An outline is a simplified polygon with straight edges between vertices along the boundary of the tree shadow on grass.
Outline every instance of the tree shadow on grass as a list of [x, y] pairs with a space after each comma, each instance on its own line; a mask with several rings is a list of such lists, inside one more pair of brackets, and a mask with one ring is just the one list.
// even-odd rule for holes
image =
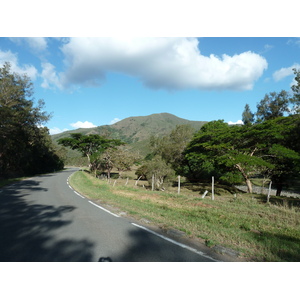
[[32, 191], [41, 191], [47, 192], [47, 189], [41, 188], [38, 181], [28, 180], [18, 183], [18, 190], [12, 185], [2, 189], [0, 195], [0, 261], [5, 262], [54, 262], [62, 261], [66, 262], [71, 261], [92, 261], [92, 253], [93, 243], [85, 239], [81, 240], [65, 239], [59, 240], [55, 239], [54, 230], [69, 225], [72, 221], [63, 219], [63, 216], [73, 211], [77, 207], [71, 206], [61, 206], [57, 207], [49, 205], [32, 204], [24, 199], [26, 194], [18, 192], [19, 188], [24, 188], [28, 191], [28, 195]]
[[275, 234], [267, 232], [263, 232], [260, 234], [253, 232], [249, 232], [254, 238], [257, 242], [259, 244], [269, 252], [268, 258], [266, 258], [267, 261], [271, 261], [296, 262], [300, 262], [300, 238], [292, 237], [287, 235], [281, 234]]

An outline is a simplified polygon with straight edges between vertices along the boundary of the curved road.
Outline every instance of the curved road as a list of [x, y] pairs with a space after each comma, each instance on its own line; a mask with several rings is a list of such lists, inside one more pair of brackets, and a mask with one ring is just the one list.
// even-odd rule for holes
[[17, 262], [24, 261], [55, 262], [53, 261], [70, 262], [87, 261], [96, 262], [102, 259], [117, 262], [155, 262], [179, 261], [208, 262], [217, 260], [196, 249], [189, 247], [163, 236], [137, 224], [132, 223], [127, 219], [113, 214], [78, 194], [68, 184], [68, 178], [76, 169], [68, 169], [60, 172], [33, 177], [5, 187], [0, 188], [0, 261], [12, 261]]

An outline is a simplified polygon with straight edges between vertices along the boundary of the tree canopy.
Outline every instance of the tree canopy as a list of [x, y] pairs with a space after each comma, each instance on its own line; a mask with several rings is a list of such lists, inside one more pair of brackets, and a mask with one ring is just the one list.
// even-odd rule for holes
[[292, 99], [289, 94], [289, 93], [284, 90], [282, 90], [282, 91], [278, 93], [274, 92], [264, 95], [266, 96], [261, 100], [257, 106], [257, 113], [256, 111], [257, 122], [262, 122], [268, 120], [273, 119], [284, 116], [285, 113], [288, 114], [290, 113], [290, 109], [289, 105], [292, 103]]
[[87, 157], [88, 159], [90, 169], [96, 170], [99, 165], [99, 156], [104, 153], [107, 149], [112, 148], [117, 148], [115, 147], [125, 144], [121, 140], [115, 139], [109, 139], [99, 135], [95, 134], [88, 135], [84, 135], [80, 133], [72, 133], [70, 137], [58, 139], [58, 143], [66, 147], [69, 147], [74, 150], [78, 150], [82, 155]]
[[297, 70], [295, 67], [293, 70], [295, 75], [294, 82], [296, 82], [292, 85], [292, 89], [293, 95], [292, 102], [294, 105], [294, 113], [300, 113], [300, 69]]
[[246, 104], [245, 107], [244, 111], [242, 115], [242, 120], [245, 126], [246, 125], [250, 125], [254, 123], [254, 117], [255, 117], [254, 113], [252, 113], [248, 104]]
[[248, 192], [252, 193], [252, 184], [250, 179], [253, 175], [266, 172], [276, 183], [279, 192], [288, 177], [299, 170], [300, 157], [299, 152], [291, 146], [289, 135], [296, 135], [295, 117], [290, 117], [281, 117], [250, 126], [230, 126], [222, 120], [214, 121], [210, 122], [203, 126], [190, 143], [185, 152], [185, 159], [184, 163], [189, 167], [189, 172], [184, 174], [192, 180], [204, 180], [213, 175], [219, 179], [228, 183], [236, 183], [239, 178], [243, 178], [248, 188]]
[[48, 133], [48, 128], [41, 126], [50, 119], [50, 115], [44, 111], [44, 100], [39, 100], [37, 106], [34, 105], [33, 90], [33, 84], [26, 75], [21, 75], [11, 72], [11, 67], [9, 63], [5, 63], [0, 70], [0, 173], [3, 176], [11, 176], [51, 171], [63, 168], [63, 162], [57, 155], [54, 147]]

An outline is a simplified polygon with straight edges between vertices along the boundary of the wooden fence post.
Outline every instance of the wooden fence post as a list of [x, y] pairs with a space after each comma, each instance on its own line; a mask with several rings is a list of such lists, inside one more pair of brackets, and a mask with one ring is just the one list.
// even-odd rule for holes
[[142, 177], [143, 176], [140, 176], [135, 183], [135, 186], [137, 186], [138, 182]]
[[178, 176], [178, 196], [180, 193], [180, 176]]
[[152, 176], [152, 191], [154, 191], [154, 173]]
[[212, 176], [212, 200], [214, 200], [214, 176]]
[[207, 190], [203, 193], [202, 198], [203, 199], [204, 199], [208, 192]]
[[267, 199], [267, 203], [269, 203], [270, 196], [271, 190], [272, 181], [270, 181], [268, 193]]

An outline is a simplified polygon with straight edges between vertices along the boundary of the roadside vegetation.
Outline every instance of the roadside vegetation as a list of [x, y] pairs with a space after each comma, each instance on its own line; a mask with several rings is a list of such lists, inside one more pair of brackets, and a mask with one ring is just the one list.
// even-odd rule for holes
[[0, 69], [0, 179], [6, 179], [15, 177], [31, 175], [63, 169], [64, 165], [61, 155], [64, 151], [54, 145], [49, 135], [47, 127], [42, 126], [52, 117], [44, 111], [44, 101], [40, 99], [36, 104], [34, 98], [33, 85], [27, 76], [11, 72], [11, 64], [5, 63]]
[[240, 256], [249, 261], [300, 261], [300, 218], [299, 199], [272, 196], [269, 203], [266, 203], [266, 195], [249, 194], [234, 190], [228, 190], [228, 187], [217, 185], [215, 189], [215, 198], [211, 201], [211, 192], [202, 198], [203, 192], [210, 189], [210, 184], [199, 184], [183, 183], [180, 193], [178, 195], [176, 184], [163, 191], [151, 191], [151, 187], [147, 181], [141, 180], [137, 182], [133, 171], [123, 174], [123, 179], [118, 178], [116, 172], [109, 181], [107, 178], [100, 179], [95, 177], [87, 171], [78, 171], [71, 176], [70, 183], [77, 191], [89, 198], [102, 205], [107, 205], [117, 213], [124, 213], [142, 222], [158, 226], [163, 229], [175, 229], [183, 232], [191, 238], [197, 239], [210, 247], [220, 245], [238, 251]]

